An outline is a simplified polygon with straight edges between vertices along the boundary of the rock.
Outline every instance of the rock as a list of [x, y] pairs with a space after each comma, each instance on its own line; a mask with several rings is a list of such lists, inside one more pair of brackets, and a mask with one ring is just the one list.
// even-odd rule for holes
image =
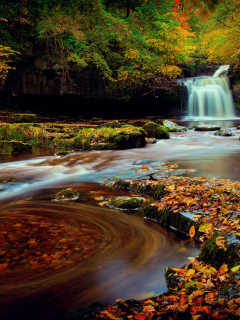
[[21, 142], [19, 141], [10, 141], [0, 140], [0, 153], [7, 154], [12, 154], [28, 152], [32, 151], [32, 147], [30, 144]]
[[125, 196], [123, 199], [118, 197], [109, 202], [109, 205], [114, 207], [116, 208], [130, 210], [138, 209], [142, 207], [143, 203], [143, 202], [141, 199], [134, 197], [127, 199], [125, 199]]
[[169, 226], [186, 235], [188, 235], [191, 227], [194, 226], [195, 230], [195, 234], [194, 238], [199, 239], [201, 235], [201, 233], [197, 230], [199, 229], [199, 225], [195, 220], [188, 217], [178, 212], [175, 212], [164, 209], [158, 211], [158, 207], [149, 205], [144, 208], [143, 213], [144, 217], [161, 223], [165, 225]]
[[33, 123], [37, 122], [37, 118], [36, 114], [9, 114], [6, 122], [11, 123]]
[[120, 125], [119, 121], [115, 120], [115, 121], [105, 123], [100, 126], [100, 128], [106, 128], [110, 127], [115, 128], [119, 128], [121, 127], [121, 123]]
[[54, 154], [57, 156], [63, 156], [68, 154], [74, 151], [61, 150], [59, 151], [58, 151]]
[[153, 137], [157, 139], [169, 139], [170, 137], [170, 135], [168, 129], [165, 127], [160, 125], [153, 122], [148, 122], [141, 128], [146, 131], [149, 138]]
[[58, 193], [55, 195], [55, 199], [56, 201], [69, 200], [77, 200], [79, 196], [79, 193], [75, 190], [71, 188], [70, 188], [63, 190]]
[[146, 144], [145, 138], [146, 132], [142, 129], [131, 126], [128, 126], [124, 128], [111, 128], [89, 129], [84, 129], [79, 131], [78, 135], [74, 138], [74, 142], [73, 146], [75, 149], [92, 150], [120, 149], [124, 149], [144, 147]]
[[213, 134], [216, 136], [233, 136], [233, 134], [230, 129], [226, 129], [224, 130], [217, 131]]
[[207, 125], [195, 126], [194, 125], [195, 131], [213, 131], [220, 130], [221, 128], [220, 126], [214, 125], [209, 125], [205, 124]]
[[145, 138], [148, 145], [149, 144], [154, 144], [158, 141], [154, 138]]
[[[210, 239], [206, 241], [205, 245], [202, 248], [198, 258], [199, 261], [202, 261], [214, 267], [219, 268], [224, 262], [228, 264], [229, 268], [232, 268], [236, 262], [240, 259], [238, 256], [238, 252], [240, 245], [240, 241], [236, 235], [237, 234], [231, 233], [223, 234], [219, 232], [215, 232], [211, 237]], [[225, 244], [226, 250], [226, 251], [218, 246], [217, 246], [216, 242], [216, 238], [218, 238], [219, 237], [223, 237], [226, 242]]]
[[187, 128], [182, 126], [180, 126], [177, 124], [168, 120], [164, 120], [163, 123], [163, 125], [167, 128], [169, 132], [182, 132], [187, 131]]

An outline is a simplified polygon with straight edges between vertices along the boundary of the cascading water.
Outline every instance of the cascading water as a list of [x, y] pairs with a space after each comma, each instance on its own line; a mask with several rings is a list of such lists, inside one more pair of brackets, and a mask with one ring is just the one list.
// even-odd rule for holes
[[[231, 92], [229, 88], [229, 78], [225, 75], [230, 65], [221, 66], [214, 74], [213, 77], [205, 76], [183, 79], [179, 80], [178, 83], [187, 87], [188, 93], [188, 118], [192, 119], [197, 117], [198, 119], [207, 118], [212, 119], [216, 118], [221, 119], [230, 119], [235, 118], [233, 107], [233, 101]], [[224, 72], [224, 76], [219, 76], [223, 74]]]

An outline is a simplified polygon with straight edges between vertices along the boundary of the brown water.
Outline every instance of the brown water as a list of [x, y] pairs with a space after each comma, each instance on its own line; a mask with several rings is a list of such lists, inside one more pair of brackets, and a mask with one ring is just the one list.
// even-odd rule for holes
[[[193, 176], [210, 176], [235, 180], [240, 180], [239, 158], [240, 154], [239, 131], [235, 131], [235, 137], [216, 137], [211, 133], [189, 131], [185, 133], [173, 133], [170, 140], [161, 140], [157, 144], [138, 149], [116, 151], [80, 152], [61, 157], [51, 156], [51, 150], [39, 151], [37, 155], [1, 156], [0, 174], [0, 194], [1, 208], [0, 231], [6, 227], [7, 233], [0, 237], [1, 250], [6, 252], [0, 256], [2, 263], [7, 254], [9, 264], [3, 272], [0, 271], [0, 319], [62, 319], [67, 311], [96, 300], [111, 304], [117, 299], [146, 298], [162, 292], [166, 289], [164, 275], [165, 267], [171, 265], [179, 267], [188, 262], [187, 257], [197, 255], [199, 248], [194, 242], [187, 241], [172, 231], [152, 222], [146, 221], [138, 214], [128, 214], [121, 211], [100, 208], [93, 196], [106, 195], [123, 195], [129, 193], [110, 189], [99, 184], [106, 179], [136, 178], [147, 179], [152, 172], [135, 173], [144, 164], [151, 164], [170, 161], [180, 164], [180, 168], [168, 173]], [[51, 202], [51, 195], [68, 186], [76, 188], [80, 193], [80, 199], [77, 203]], [[23, 260], [16, 265], [13, 259], [17, 257], [16, 248], [24, 248], [24, 234], [26, 230], [37, 239], [51, 239], [52, 243], [43, 243], [39, 250], [37, 242], [21, 252]], [[59, 256], [59, 240], [66, 232], [72, 234], [71, 246], [66, 249], [66, 253]], [[47, 256], [53, 255], [55, 260], [45, 263], [38, 259], [43, 250]], [[195, 173], [186, 173], [184, 169], [197, 169]], [[75, 249], [79, 250], [84, 254], [77, 256]], [[6, 236], [10, 247], [6, 249]], [[22, 234], [18, 230], [13, 228], [23, 228]], [[81, 240], [87, 238], [86, 243]], [[14, 241], [18, 244], [14, 248]], [[49, 234], [50, 229], [55, 231]]]

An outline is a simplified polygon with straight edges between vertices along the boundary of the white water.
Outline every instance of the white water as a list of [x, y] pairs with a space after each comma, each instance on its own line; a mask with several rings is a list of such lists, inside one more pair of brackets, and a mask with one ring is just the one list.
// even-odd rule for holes
[[227, 76], [219, 76], [222, 74], [227, 72], [229, 65], [225, 65], [220, 67], [214, 74], [212, 77], [204, 76], [179, 80], [178, 83], [186, 86], [188, 91], [188, 119], [197, 119], [195, 120], [204, 119], [231, 119], [235, 118], [233, 107], [233, 101], [231, 92], [229, 86], [229, 80]]

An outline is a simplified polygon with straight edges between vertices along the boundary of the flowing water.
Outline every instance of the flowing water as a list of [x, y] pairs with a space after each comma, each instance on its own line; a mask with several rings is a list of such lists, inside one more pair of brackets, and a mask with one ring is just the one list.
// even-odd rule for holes
[[230, 65], [225, 65], [227, 66], [222, 66], [216, 71], [212, 77], [206, 76], [197, 77], [184, 79], [177, 81], [181, 84], [187, 87], [188, 95], [188, 119], [212, 119], [216, 118], [223, 119], [231, 119], [235, 118], [233, 108], [233, 104], [232, 93], [231, 95], [229, 80], [227, 76], [220, 76], [224, 72], [226, 73]]
[[[108, 209], [100, 207], [94, 198], [99, 196], [130, 195], [125, 191], [108, 188], [101, 183], [106, 179], [119, 179], [130, 178], [147, 179], [152, 172], [136, 172], [141, 166], [170, 161], [181, 165], [177, 170], [161, 173], [194, 176], [209, 176], [236, 180], [240, 180], [240, 153], [239, 130], [233, 129], [238, 123], [224, 121], [221, 125], [232, 128], [234, 137], [215, 137], [212, 132], [196, 132], [192, 130], [182, 133], [172, 133], [170, 140], [160, 140], [154, 145], [148, 145], [144, 148], [127, 150], [76, 152], [63, 157], [55, 157], [52, 150], [41, 150], [32, 155], [5, 156], [0, 154], [0, 202], [1, 206], [0, 227], [0, 240], [1, 246], [0, 259], [7, 255], [6, 263], [12, 266], [0, 272], [0, 319], [62, 319], [67, 311], [96, 300], [112, 304], [116, 299], [145, 298], [164, 292], [166, 285], [164, 275], [165, 267], [171, 265], [180, 267], [189, 261], [186, 257], [198, 255], [199, 245], [160, 225], [143, 219], [140, 214], [128, 214], [122, 211]], [[79, 191], [80, 199], [76, 202], [67, 203], [51, 201], [53, 195], [60, 190], [70, 186]], [[16, 254], [21, 254], [22, 260], [15, 263]], [[194, 173], [186, 172], [186, 169], [197, 169]], [[30, 239], [27, 247], [24, 236]], [[144, 196], [151, 202], [150, 197]]]

